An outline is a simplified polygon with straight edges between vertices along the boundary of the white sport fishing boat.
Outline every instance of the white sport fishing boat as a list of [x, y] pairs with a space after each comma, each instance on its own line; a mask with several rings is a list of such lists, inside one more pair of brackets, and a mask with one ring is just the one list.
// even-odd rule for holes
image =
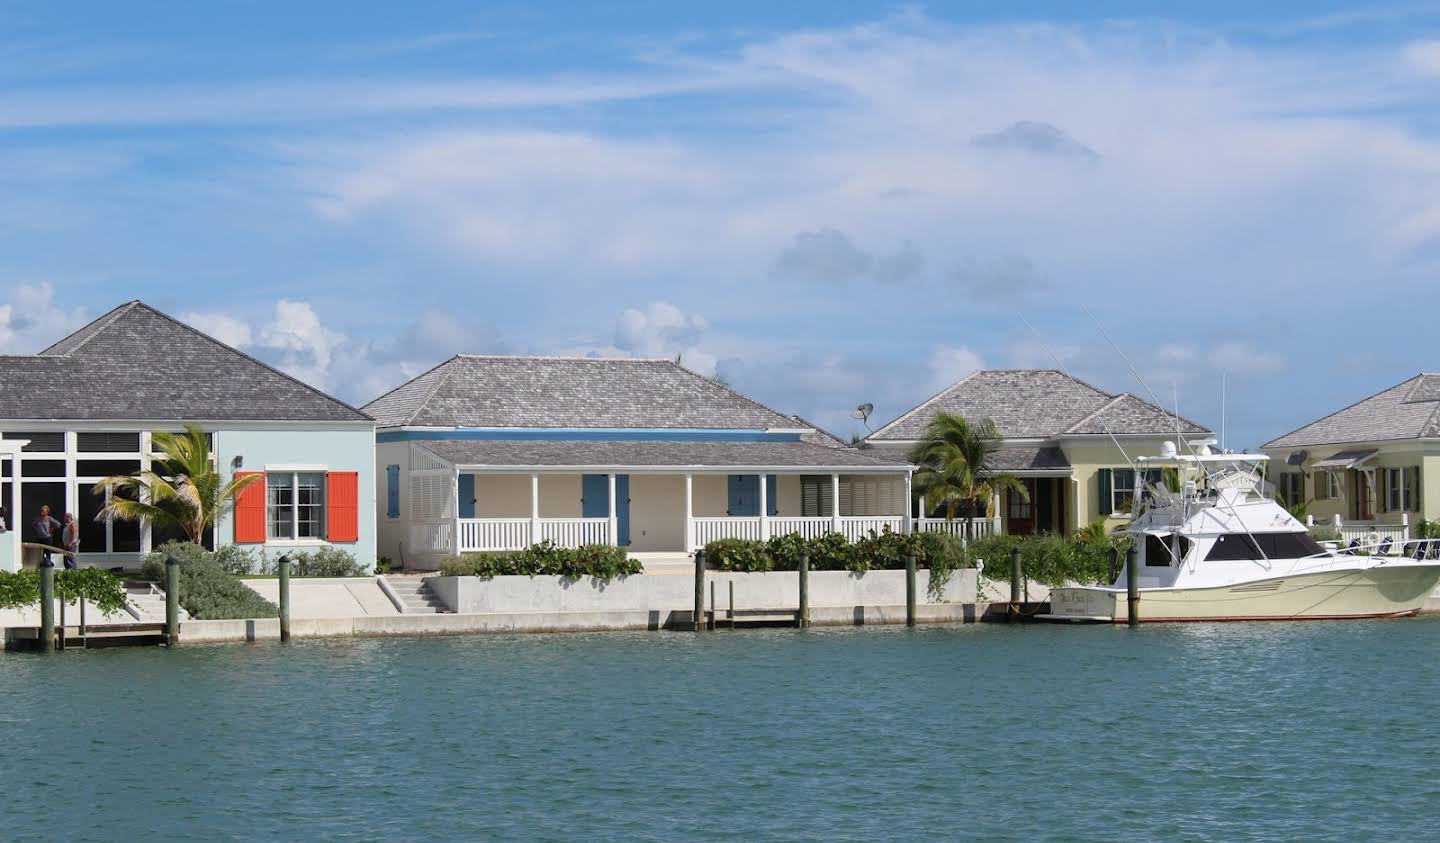
[[[1128, 532], [1134, 541], [1139, 590], [1139, 614], [1141, 622], [1379, 618], [1415, 615], [1440, 581], [1440, 540], [1352, 542], [1347, 546], [1317, 544], [1304, 525], [1264, 494], [1260, 468], [1266, 455], [1213, 453], [1207, 445], [1199, 445], [1192, 454], [1177, 454], [1173, 443], [1166, 442], [1160, 457], [1137, 459], [1137, 478], [1145, 478], [1145, 492], [1137, 494]], [[1072, 622], [1127, 622], [1127, 571], [1123, 570], [1110, 587], [1061, 587], [1050, 591], [1051, 611], [1039, 619]], [[1168, 490], [1161, 478], [1167, 474], [1179, 490]]]

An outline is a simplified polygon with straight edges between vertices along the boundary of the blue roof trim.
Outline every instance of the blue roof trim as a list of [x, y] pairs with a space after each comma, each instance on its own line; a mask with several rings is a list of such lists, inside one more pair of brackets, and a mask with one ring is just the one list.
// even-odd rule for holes
[[801, 442], [801, 433], [732, 429], [626, 429], [604, 428], [457, 428], [445, 430], [400, 430], [378, 431], [377, 443], [434, 440], [541, 441], [634, 441], [697, 442]]

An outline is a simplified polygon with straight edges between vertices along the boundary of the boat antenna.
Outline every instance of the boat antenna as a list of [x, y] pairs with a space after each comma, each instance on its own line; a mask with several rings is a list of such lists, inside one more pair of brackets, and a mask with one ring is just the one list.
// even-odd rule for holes
[[1220, 445], [1222, 453], [1226, 450], [1227, 440], [1226, 434], [1227, 428], [1226, 404], [1227, 390], [1227, 381], [1228, 371], [1222, 370], [1221, 419], [1221, 430]]
[[[1073, 376], [1046, 342], [1044, 338], [1022, 313], [1017, 311], [1017, 316], [1036, 337], [1050, 358], [1059, 370], [1072, 380], [1078, 380]], [[1139, 477], [1139, 473], [1135, 463], [1130, 457], [1124, 447], [1105, 422], [1103, 412], [1096, 416], [1103, 430], [1110, 438], [1120, 452], [1132, 471]]]

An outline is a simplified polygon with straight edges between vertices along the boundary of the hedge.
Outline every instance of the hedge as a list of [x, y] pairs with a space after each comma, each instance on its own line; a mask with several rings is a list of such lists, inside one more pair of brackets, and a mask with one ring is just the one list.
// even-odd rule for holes
[[226, 547], [213, 553], [195, 544], [184, 542], [168, 542], [145, 557], [141, 567], [142, 576], [148, 579], [164, 581], [166, 557], [173, 555], [179, 562], [179, 603], [191, 617], [199, 619], [240, 619], [278, 617], [277, 607], [243, 584], [235, 573], [222, 563], [234, 561], [225, 557]]
[[1057, 534], [1040, 534], [1031, 536], [992, 535], [971, 541], [968, 554], [972, 560], [983, 561], [982, 576], [989, 580], [1008, 581], [1011, 553], [1014, 548], [1020, 548], [1024, 574], [1029, 579], [1055, 588], [1069, 582], [1085, 584], [1109, 583], [1111, 567], [1110, 551], [1113, 547], [1122, 556], [1116, 561], [1123, 565], [1123, 555], [1129, 544], [1128, 537], [1106, 537], [1095, 539], [1062, 536]]
[[708, 543], [704, 549], [707, 565], [718, 570], [742, 572], [797, 571], [801, 554], [808, 554], [810, 571], [844, 570], [860, 573], [870, 570], [895, 570], [905, 568], [907, 557], [913, 552], [919, 565], [930, 570], [930, 591], [937, 595], [956, 569], [969, 566], [959, 537], [937, 532], [902, 534], [886, 530], [871, 533], [854, 544], [835, 532], [808, 539], [797, 533], [774, 536], [765, 542], [737, 539], [723, 539]]
[[521, 550], [468, 553], [443, 559], [440, 565], [441, 574], [447, 576], [469, 576], [490, 577], [512, 575], [553, 575], [573, 579], [589, 576], [601, 581], [641, 573], [643, 566], [639, 561], [633, 559], [621, 548], [605, 544], [590, 544], [575, 548], [564, 548], [548, 540]]
[[[104, 614], [121, 611], [127, 602], [121, 581], [104, 570], [90, 567], [77, 569], [59, 569], [54, 572], [55, 595], [67, 604], [74, 604], [82, 598]], [[20, 608], [40, 604], [40, 572], [36, 570], [23, 570], [16, 572], [0, 572], [0, 608]]]

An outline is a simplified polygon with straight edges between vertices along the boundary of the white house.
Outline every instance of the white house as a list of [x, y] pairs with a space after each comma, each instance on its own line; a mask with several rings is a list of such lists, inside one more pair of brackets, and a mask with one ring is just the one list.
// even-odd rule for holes
[[409, 567], [431, 568], [445, 555], [470, 551], [520, 548], [545, 539], [567, 546], [609, 542], [637, 552], [685, 554], [719, 537], [760, 539], [793, 532], [814, 536], [833, 531], [854, 538], [882, 529], [907, 530], [910, 466], [852, 449], [796, 418], [782, 414], [668, 360], [475, 356], [456, 356], [364, 407], [379, 423], [376, 454], [380, 504], [380, 552]]
[[55, 517], [72, 512], [81, 524], [80, 564], [132, 567], [146, 551], [175, 536], [145, 523], [95, 520], [105, 501], [92, 492], [100, 479], [150, 467], [152, 434], [194, 424], [209, 432], [220, 473], [264, 472], [264, 482], [252, 485], [207, 539], [210, 545], [238, 543], [265, 549], [271, 555], [332, 544], [352, 552], [363, 565], [375, 562], [374, 421], [367, 415], [140, 302], [132, 300], [37, 354], [0, 356], [0, 502], [7, 512], [8, 541], [0, 541], [0, 568], [14, 570], [19, 566], [17, 539], [30, 540], [30, 525], [42, 505], [49, 505]]

